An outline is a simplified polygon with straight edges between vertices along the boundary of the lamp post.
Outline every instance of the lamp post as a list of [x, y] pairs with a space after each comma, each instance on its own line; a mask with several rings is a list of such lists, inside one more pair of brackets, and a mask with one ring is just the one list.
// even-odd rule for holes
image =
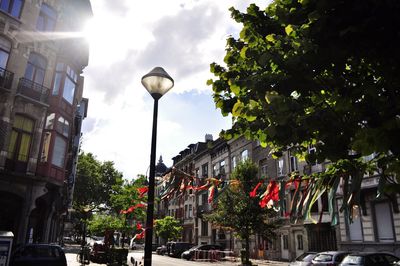
[[156, 147], [157, 125], [158, 104], [158, 100], [167, 92], [174, 86], [174, 81], [162, 67], [156, 67], [147, 74], [143, 76], [141, 81], [143, 85], [153, 98], [154, 100], [153, 118], [152, 137], [151, 145], [150, 164], [150, 168], [148, 190], [147, 213], [145, 233], [145, 245], [144, 262], [144, 266], [151, 266], [152, 256], [152, 244], [153, 226], [154, 204], [155, 176], [155, 167]]

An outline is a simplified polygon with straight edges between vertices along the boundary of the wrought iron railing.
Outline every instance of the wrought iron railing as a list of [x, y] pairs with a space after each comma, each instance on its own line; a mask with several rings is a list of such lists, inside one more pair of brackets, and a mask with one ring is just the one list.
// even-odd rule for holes
[[14, 75], [14, 73], [6, 70], [6, 69], [0, 67], [0, 88], [3, 88], [7, 90], [11, 90], [12, 83]]
[[49, 100], [49, 96], [50, 92], [49, 88], [46, 87], [41, 84], [37, 83], [25, 78], [20, 78], [17, 91], [19, 93], [30, 98], [43, 103], [48, 104]]

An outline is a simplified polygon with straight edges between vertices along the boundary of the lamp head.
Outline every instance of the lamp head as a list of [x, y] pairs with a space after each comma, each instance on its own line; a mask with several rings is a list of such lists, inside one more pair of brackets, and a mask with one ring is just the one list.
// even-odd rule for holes
[[165, 70], [161, 67], [155, 67], [147, 74], [143, 76], [141, 81], [143, 85], [150, 94], [155, 100], [158, 100], [174, 86], [174, 81]]

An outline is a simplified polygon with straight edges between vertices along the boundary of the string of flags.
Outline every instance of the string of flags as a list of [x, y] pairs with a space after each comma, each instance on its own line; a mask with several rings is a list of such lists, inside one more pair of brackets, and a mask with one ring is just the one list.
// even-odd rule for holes
[[[338, 217], [335, 208], [335, 197], [336, 191], [339, 187], [340, 177], [332, 177], [328, 180], [321, 178], [313, 178], [309, 176], [300, 176], [296, 175], [284, 180], [264, 179], [251, 182], [255, 184], [248, 197], [259, 198], [258, 204], [262, 208], [266, 208], [281, 212], [295, 222], [301, 219], [309, 219], [315, 223], [321, 222], [322, 216], [322, 211], [317, 222], [310, 213], [313, 206], [325, 192], [328, 198], [329, 211], [332, 217], [331, 224], [336, 225]], [[161, 191], [160, 199], [170, 199], [174, 197], [181, 197], [185, 195], [188, 190], [197, 191], [203, 191], [208, 190], [208, 203], [213, 205], [220, 194], [228, 187], [237, 188], [243, 184], [240, 180], [227, 180], [213, 177], [200, 179], [173, 167], [170, 172], [162, 177], [158, 182], [165, 182], [163, 191]], [[144, 208], [147, 204], [140, 203], [120, 212], [124, 215], [132, 212], [137, 208]], [[287, 204], [286, 198], [288, 191], [291, 191], [290, 212], [285, 212]], [[137, 188], [140, 196], [143, 197], [148, 191], [148, 187]], [[141, 232], [138, 237], [144, 236], [144, 232]]]

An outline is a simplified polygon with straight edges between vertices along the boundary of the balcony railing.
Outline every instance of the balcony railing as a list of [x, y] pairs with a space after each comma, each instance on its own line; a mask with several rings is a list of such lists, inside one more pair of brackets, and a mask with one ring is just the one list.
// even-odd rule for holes
[[6, 69], [0, 67], [0, 88], [2, 88], [7, 90], [11, 90], [12, 83], [14, 75], [15, 74], [11, 72], [6, 70]]
[[17, 93], [28, 97], [32, 99], [42, 103], [47, 104], [49, 103], [49, 96], [50, 90], [46, 87], [38, 83], [36, 83], [32, 81], [25, 78], [20, 78], [18, 86]]

